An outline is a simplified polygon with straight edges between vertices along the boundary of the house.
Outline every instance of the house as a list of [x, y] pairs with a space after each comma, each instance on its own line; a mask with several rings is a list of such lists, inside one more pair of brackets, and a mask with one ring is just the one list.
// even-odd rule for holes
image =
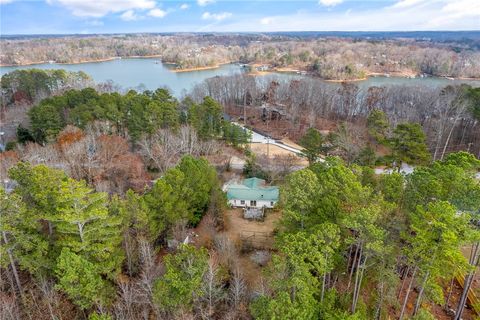
[[279, 188], [275, 186], [265, 186], [265, 180], [257, 178], [250, 178], [242, 181], [242, 183], [235, 183], [237, 182], [230, 183], [225, 186], [228, 202], [232, 207], [255, 208], [273, 208], [278, 201], [279, 197]]

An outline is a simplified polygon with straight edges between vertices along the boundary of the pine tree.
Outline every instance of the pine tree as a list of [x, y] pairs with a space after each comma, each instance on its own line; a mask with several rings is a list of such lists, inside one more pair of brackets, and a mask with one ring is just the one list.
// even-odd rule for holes
[[108, 297], [111, 296], [110, 288], [107, 282], [103, 280], [98, 270], [94, 264], [81, 256], [74, 253], [68, 249], [64, 248], [58, 258], [55, 273], [58, 279], [57, 288], [63, 290], [76, 305], [83, 309], [88, 309], [95, 305], [105, 305], [108, 301]]
[[403, 161], [404, 162], [412, 165], [417, 164], [427, 164], [431, 157], [426, 144], [426, 137], [421, 126], [417, 123], [405, 123], [403, 124], [399, 124], [395, 129], [391, 141], [393, 156], [399, 167]]
[[321, 152], [325, 150], [323, 146], [324, 140], [322, 136], [319, 131], [313, 128], [309, 128], [299, 142], [304, 148], [302, 152], [309, 162], [311, 164], [318, 160], [318, 158]]
[[193, 307], [193, 303], [201, 293], [203, 276], [207, 270], [207, 252], [205, 248], [198, 249], [189, 245], [182, 245], [176, 254], [170, 254], [165, 257], [165, 274], [156, 281], [153, 291], [154, 299], [161, 309], [167, 312], [174, 313], [180, 311], [189, 311]]

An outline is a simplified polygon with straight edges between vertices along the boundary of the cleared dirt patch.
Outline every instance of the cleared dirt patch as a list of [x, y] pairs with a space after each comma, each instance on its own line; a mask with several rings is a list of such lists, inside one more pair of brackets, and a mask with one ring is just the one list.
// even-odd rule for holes
[[273, 233], [281, 216], [280, 212], [276, 211], [268, 211], [264, 220], [265, 221], [258, 221], [248, 220], [243, 218], [243, 209], [239, 208], [234, 209], [230, 209], [225, 212], [225, 215], [227, 227], [226, 233], [229, 235], [232, 240], [240, 240], [242, 235], [242, 234], [254, 232], [267, 235], [273, 239]]
[[281, 216], [280, 211], [267, 211], [264, 221], [260, 221], [248, 220], [243, 218], [243, 209], [239, 208], [235, 208], [233, 209], [227, 209], [224, 214], [225, 228], [222, 232], [217, 232], [213, 226], [212, 218], [208, 215], [205, 216], [200, 223], [194, 230], [197, 235], [195, 243], [202, 246], [210, 247], [211, 242], [216, 234], [226, 234], [230, 240], [235, 243], [241, 243], [243, 237], [256, 233], [260, 237], [264, 237], [268, 243], [268, 249], [270, 249], [273, 244], [274, 238], [274, 231]]
[[[253, 261], [252, 256], [256, 254], [255, 247], [256, 243], [258, 245], [258, 249], [272, 249], [274, 241], [274, 231], [278, 224], [281, 214], [279, 211], [268, 211], [264, 220], [265, 221], [254, 221], [243, 219], [243, 209], [236, 208], [234, 209], [230, 209], [225, 212], [225, 216], [227, 229], [225, 232], [231, 240], [244, 246], [247, 244], [252, 246], [252, 251], [245, 252], [239, 256], [239, 262], [246, 281], [249, 288], [253, 290], [257, 288], [260, 284], [262, 275], [262, 267]], [[257, 241], [252, 242], [245, 238], [253, 233], [257, 233]]]
[[251, 150], [256, 154], [265, 156], [269, 153], [269, 157], [273, 159], [276, 156], [282, 156], [293, 155], [298, 161], [297, 160], [298, 165], [308, 165], [308, 161], [305, 158], [299, 157], [293, 152], [272, 144], [269, 145], [260, 143], [251, 143], [250, 146]]
[[[262, 267], [259, 263], [255, 263], [252, 257], [258, 254], [258, 250], [268, 250], [272, 249], [274, 241], [274, 231], [281, 216], [280, 211], [268, 211], [264, 221], [251, 221], [243, 218], [243, 209], [240, 208], [228, 209], [224, 212], [225, 229], [219, 232], [214, 228], [211, 218], [207, 214], [202, 220], [195, 230], [195, 232], [198, 236], [194, 239], [197, 246], [204, 246], [208, 248], [212, 248], [214, 238], [223, 235], [227, 236], [232, 243], [237, 247], [237, 253], [236, 262], [240, 268], [248, 287], [252, 290], [258, 289], [262, 278]], [[245, 236], [253, 233], [257, 234], [257, 242], [245, 240]], [[259, 245], [257, 248], [255, 244]]]

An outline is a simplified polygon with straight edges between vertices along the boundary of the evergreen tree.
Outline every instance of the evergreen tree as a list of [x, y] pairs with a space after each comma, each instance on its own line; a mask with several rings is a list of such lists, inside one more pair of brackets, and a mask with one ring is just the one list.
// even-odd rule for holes
[[389, 121], [387, 115], [382, 111], [377, 109], [372, 111], [371, 111], [367, 118], [367, 126], [369, 135], [374, 138], [377, 143], [382, 144], [388, 139], [390, 127]]
[[210, 138], [217, 137], [221, 133], [222, 123], [222, 108], [220, 104], [210, 97], [206, 96], [201, 104], [192, 104], [188, 110], [189, 116], [189, 122], [197, 131], [201, 138]]
[[42, 143], [54, 140], [56, 136], [62, 129], [65, 125], [65, 123], [61, 116], [57, 107], [53, 105], [47, 104], [43, 104], [39, 106], [31, 109], [30, 108], [29, 115], [32, 127], [32, 134], [35, 140], [36, 141]]
[[94, 192], [91, 188], [87, 187], [84, 181], [76, 181], [66, 176], [62, 171], [48, 168], [42, 165], [33, 167], [25, 163], [21, 163], [10, 170], [10, 176], [18, 182], [15, 193], [20, 195], [26, 205], [26, 209], [19, 218], [19, 239], [30, 239], [39, 246], [35, 247], [28, 241], [20, 241], [17, 250], [21, 251], [22, 263], [33, 275], [48, 274], [55, 265], [58, 256], [63, 248], [67, 248], [94, 264], [98, 272], [113, 280], [119, 272], [123, 257], [120, 245], [121, 238], [121, 217], [109, 214], [106, 194]]
[[318, 194], [319, 186], [318, 178], [316, 176], [310, 169], [305, 169], [293, 173], [288, 176], [285, 185], [281, 190], [281, 198], [284, 208], [282, 223], [288, 230], [302, 230], [307, 228], [312, 225], [312, 217], [316, 215], [316, 195]]
[[222, 128], [223, 138], [227, 144], [228, 143], [235, 147], [245, 145], [249, 142], [251, 138], [251, 134], [243, 128], [239, 126], [223, 120]]
[[205, 159], [197, 159], [190, 156], [184, 156], [176, 167], [168, 170], [163, 177], [156, 181], [152, 189], [146, 194], [144, 198], [149, 209], [150, 235], [155, 239], [159, 239], [159, 236], [177, 223], [196, 225], [200, 220], [203, 214], [207, 209], [210, 202], [210, 197], [214, 188], [219, 188], [216, 172]]
[[96, 269], [102, 274], [113, 280], [120, 271], [121, 264], [124, 258], [120, 245], [121, 241], [121, 227], [122, 217], [111, 215], [108, 209], [107, 194], [95, 192], [87, 186], [84, 181], [76, 181], [72, 179], [62, 182], [61, 189], [62, 197], [57, 201], [58, 215], [54, 221], [56, 237], [56, 246], [64, 248], [69, 248], [74, 253], [79, 254], [95, 264]]
[[397, 166], [400, 166], [402, 162], [410, 164], [426, 164], [430, 159], [430, 154], [428, 151], [426, 143], [426, 137], [421, 126], [416, 123], [403, 123], [405, 124], [400, 124], [395, 128], [391, 142], [394, 160], [397, 161]]
[[57, 287], [65, 292], [72, 301], [82, 309], [88, 309], [95, 305], [105, 305], [108, 300], [108, 296], [112, 293], [108, 283], [103, 280], [94, 264], [90, 262], [86, 259], [74, 253], [65, 247], [58, 256], [55, 273], [59, 281]]
[[324, 144], [324, 140], [322, 136], [319, 131], [314, 128], [309, 128], [306, 132], [304, 136], [300, 140], [300, 145], [305, 148], [301, 151], [311, 164], [318, 160], [318, 158], [321, 152], [324, 151], [323, 144]]
[[361, 165], [366, 166], [372, 167], [375, 165], [377, 157], [376, 156], [375, 150], [373, 149], [371, 145], [368, 145], [360, 151], [355, 162]]
[[265, 273], [272, 295], [261, 295], [254, 300], [250, 306], [250, 310], [254, 318], [263, 320], [272, 319], [318, 319], [320, 309], [316, 298], [320, 293], [318, 280], [310, 272], [306, 264], [297, 265], [284, 256], [277, 255], [272, 258], [272, 261]]
[[[469, 222], [470, 216], [467, 214], [457, 214], [455, 207], [444, 201], [436, 201], [428, 204], [426, 208], [417, 207], [417, 210], [410, 215], [411, 223], [411, 231], [403, 236], [410, 243], [405, 249], [405, 253], [414, 269], [411, 282], [417, 277], [418, 285], [420, 289], [417, 297], [413, 315], [417, 313], [421, 305], [425, 292], [429, 292], [428, 296], [438, 303], [443, 302], [443, 295], [442, 290], [438, 283], [438, 279], [448, 279], [454, 276], [456, 272], [467, 270], [467, 261], [459, 249], [464, 242], [464, 237], [470, 231]], [[405, 304], [411, 291], [407, 289], [407, 292], [401, 313], [401, 319], [405, 311]]]
[[190, 311], [194, 302], [201, 293], [203, 276], [207, 269], [207, 262], [208, 256], [205, 248], [198, 249], [189, 245], [182, 245], [176, 254], [170, 254], [165, 257], [165, 274], [156, 281], [153, 290], [154, 299], [161, 309], [167, 312], [173, 313], [181, 310], [186, 311]]
[[441, 200], [448, 201], [460, 210], [472, 212], [476, 212], [480, 206], [480, 187], [474, 177], [475, 169], [478, 165], [479, 161], [464, 153], [450, 155], [443, 161], [437, 161], [428, 167], [417, 167], [412, 174], [408, 175], [406, 180], [407, 184], [404, 201], [406, 206], [413, 212], [418, 204], [424, 206], [430, 202], [436, 200]]

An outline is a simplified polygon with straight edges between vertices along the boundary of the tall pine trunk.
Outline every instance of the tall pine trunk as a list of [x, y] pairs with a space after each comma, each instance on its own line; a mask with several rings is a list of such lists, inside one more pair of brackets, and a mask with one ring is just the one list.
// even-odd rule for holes
[[415, 306], [413, 312], [414, 317], [417, 313], [420, 307], [423, 295], [424, 289], [428, 280], [430, 273], [428, 270], [422, 282], [422, 285], [420, 291], [419, 291]]
[[[13, 273], [19, 294], [22, 295], [23, 289], [22, 291], [22, 286], [19, 277], [18, 272], [16, 267], [14, 258], [10, 248], [8, 248], [7, 251], [8, 256], [10, 261], [10, 265]], [[2, 234], [5, 245], [8, 245], [8, 239], [4, 230], [2, 233]]]
[[408, 274], [410, 270], [410, 266], [407, 266], [406, 270], [404, 272], [402, 283], [402, 285], [401, 285], [398, 295], [399, 300], [400, 298], [402, 293], [406, 282], [408, 277]]
[[381, 281], [379, 291], [379, 296], [377, 306], [376, 305], [375, 318], [376, 320], [380, 320], [381, 316], [381, 312], [383, 303], [384, 295], [384, 283], [385, 282]]
[[480, 243], [478, 242], [473, 245], [469, 261], [474, 268], [472, 271], [470, 271], [465, 279], [463, 287], [463, 291], [459, 301], [454, 320], [460, 320], [465, 306], [469, 291], [475, 275], [476, 269], [479, 265], [480, 259], [479, 254], [479, 247]]
[[359, 284], [358, 286], [360, 275], [360, 271], [363, 249], [363, 243], [360, 243], [360, 248], [359, 255], [357, 259], [357, 263], [355, 275], [355, 282], [353, 292], [352, 304], [351, 309], [352, 314], [355, 313], [357, 296], [358, 290]]
[[417, 267], [415, 267], [412, 274], [407, 290], [402, 307], [401, 312], [399, 319], [400, 320], [402, 320], [405, 312], [406, 307], [411, 290], [417, 270]]
[[452, 277], [449, 288], [448, 294], [445, 300], [444, 309], [447, 310], [448, 308], [448, 304], [450, 300], [453, 290], [453, 286], [455, 279], [456, 278]]
[[359, 249], [359, 245], [357, 243], [356, 246], [354, 257], [352, 263], [352, 264], [349, 275], [349, 279], [347, 288], [348, 290], [351, 284], [351, 281], [353, 274], [355, 268], [354, 267], [357, 262], [357, 257]]
[[365, 257], [364, 261], [360, 267], [361, 269], [358, 283], [357, 284], [355, 292], [356, 292], [354, 300], [353, 309], [353, 313], [355, 313], [357, 304], [358, 304], [358, 299], [360, 294], [361, 284], [363, 279], [364, 273], [366, 266], [367, 257]]
[[326, 274], [324, 274], [323, 277], [322, 284], [322, 288], [321, 293], [320, 302], [323, 302], [325, 289], [326, 281]]

